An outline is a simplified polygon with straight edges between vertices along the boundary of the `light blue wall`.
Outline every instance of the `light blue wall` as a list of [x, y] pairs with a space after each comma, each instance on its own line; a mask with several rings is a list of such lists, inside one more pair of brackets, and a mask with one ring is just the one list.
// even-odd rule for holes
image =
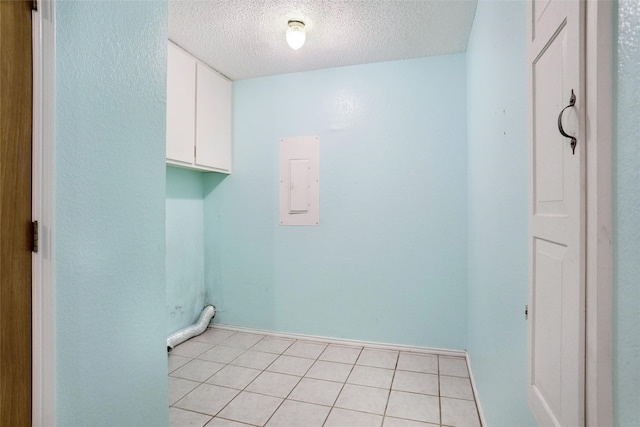
[[[524, 18], [525, 10], [521, 3], [479, 1], [467, 55], [468, 70], [469, 196], [469, 350], [480, 399], [488, 423], [493, 426], [534, 425], [526, 405], [526, 325], [521, 320], [521, 309], [526, 300], [526, 200], [526, 117], [523, 110], [515, 117], [506, 117], [509, 112], [527, 107], [516, 100], [525, 96], [526, 82], [525, 56], [526, 52]], [[640, 275], [640, 157], [640, 77], [640, 5], [634, 1], [620, 1], [616, 12], [614, 94], [614, 170], [613, 174], [614, 276], [613, 360], [614, 364], [614, 420], [617, 427], [640, 425], [640, 336], [636, 330], [640, 320], [640, 287], [637, 279]], [[504, 225], [510, 227], [501, 234], [501, 248], [497, 253], [485, 250], [482, 242], [501, 230]], [[515, 186], [505, 186], [498, 194], [491, 190], [504, 180], [511, 182]], [[520, 135], [520, 143], [515, 142], [513, 135]], [[508, 203], [508, 199], [521, 201], [514, 204]]]
[[[429, 58], [340, 68], [234, 82], [234, 172], [224, 182], [209, 174], [205, 185], [206, 287], [219, 311], [216, 322], [265, 329], [386, 342], [465, 349], [467, 317], [466, 272], [466, 229], [467, 201], [465, 54]], [[278, 149], [281, 136], [320, 135], [320, 227], [287, 227], [278, 225]]]
[[168, 424], [166, 360], [165, 268], [165, 127], [167, 6], [166, 2], [58, 1], [57, 9], [55, 212], [56, 248], [56, 398], [57, 426], [160, 426]]
[[614, 192], [613, 222], [614, 230], [614, 325], [613, 348], [614, 386], [614, 418], [617, 426], [640, 426], [640, 355], [640, 274], [640, 4], [636, 1], [621, 1], [618, 6], [616, 40], [616, 51], [614, 102], [616, 109], [614, 123], [615, 133], [613, 182]]
[[[485, 415], [492, 426], [534, 424], [526, 405], [526, 330], [521, 311], [526, 299], [526, 121], [525, 84], [524, 4], [480, 1], [468, 51], [466, 83], [464, 55], [369, 65], [236, 82], [234, 175], [221, 183], [219, 174], [205, 177], [206, 290], [221, 310], [216, 319], [224, 323], [333, 336], [456, 348], [468, 345]], [[193, 219], [186, 234], [194, 237], [192, 251], [197, 246], [200, 181], [193, 175], [169, 171], [165, 199], [164, 145], [166, 4], [162, 2], [60, 2], [57, 9], [56, 240], [57, 415], [59, 425], [166, 425], [166, 332], [196, 313], [206, 298], [195, 285], [195, 297], [178, 303], [184, 310], [166, 325], [165, 296], [176, 289], [165, 285], [165, 206], [167, 210], [167, 254], [172, 250], [181, 211]], [[640, 15], [637, 2], [620, 2], [617, 26], [616, 135], [614, 176], [615, 280], [614, 311], [614, 382], [616, 426], [639, 425], [640, 368], [639, 307], [640, 248], [639, 131]], [[321, 135], [321, 228], [277, 227], [277, 138], [305, 134]], [[198, 258], [193, 257], [184, 273], [199, 283]], [[468, 126], [468, 243], [467, 238], [467, 162], [465, 122]], [[182, 277], [167, 264], [167, 274], [176, 285]], [[468, 247], [468, 308], [464, 254]]]
[[527, 91], [525, 2], [521, 1], [481, 1], [478, 5], [467, 51], [468, 176], [469, 196], [468, 241], [469, 315], [468, 350], [480, 400], [488, 425], [493, 427], [530, 426], [536, 425], [527, 404], [527, 327], [523, 311], [528, 298], [527, 217], [527, 140]]
[[194, 171], [167, 166], [166, 171], [166, 269], [167, 327], [167, 335], [194, 323], [203, 309], [205, 302], [204, 273], [204, 234], [203, 201], [204, 178], [202, 172]]

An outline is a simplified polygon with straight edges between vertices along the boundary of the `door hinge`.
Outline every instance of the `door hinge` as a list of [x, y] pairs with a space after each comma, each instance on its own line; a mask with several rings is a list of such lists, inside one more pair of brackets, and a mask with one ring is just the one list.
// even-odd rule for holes
[[37, 253], [38, 253], [39, 245], [39, 226], [38, 221], [32, 221], [32, 231], [33, 239], [32, 248], [32, 252]]
[[525, 305], [524, 316], [525, 314], [525, 320], [529, 319], [528, 318], [528, 305]]
[[34, 11], [38, 11], [38, 0], [32, 0], [32, 10]]

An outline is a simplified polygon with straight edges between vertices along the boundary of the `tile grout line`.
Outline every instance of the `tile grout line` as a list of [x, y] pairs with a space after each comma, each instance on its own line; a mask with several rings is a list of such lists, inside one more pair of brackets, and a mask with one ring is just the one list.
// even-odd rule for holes
[[341, 387], [329, 411], [321, 427], [324, 427], [329, 417], [333, 411], [336, 407], [335, 405], [337, 402], [344, 388], [347, 383], [348, 379], [362, 354], [364, 347], [360, 347], [360, 350], [358, 356], [352, 365], [352, 366]]
[[[178, 403], [194, 390], [200, 386], [208, 383], [205, 382], [209, 379], [223, 368], [221, 368], [203, 381], [193, 381], [200, 383], [196, 387], [186, 393], [176, 401], [173, 405], [169, 405], [169, 408], [173, 408], [178, 409], [197, 414], [208, 416], [210, 418], [207, 422], [207, 424], [212, 421], [215, 417], [222, 409], [214, 415], [209, 414], [196, 411], [188, 409], [185, 409], [175, 406]], [[191, 359], [179, 367], [170, 372], [167, 376], [171, 376], [170, 373], [174, 372], [184, 366], [196, 360], [202, 360], [208, 362], [212, 362], [197, 358], [199, 356], [212, 349], [232, 336], [237, 334], [233, 332], [230, 336], [217, 343], [213, 344], [209, 342], [205, 342], [204, 344], [210, 345], [210, 347], [202, 352], [193, 356], [186, 356], [177, 354], [176, 356], [185, 357]], [[204, 342], [195, 340], [194, 342], [202, 343]], [[225, 366], [228, 366], [228, 362]], [[173, 378], [179, 378], [178, 376]]]
[[[274, 363], [279, 357], [283, 355], [285, 351], [289, 349], [296, 341], [293, 341], [290, 345], [279, 354], [277, 358], [261, 371], [261, 373], [259, 374], [242, 389], [225, 405], [214, 415], [214, 419], [219, 414], [235, 400], [242, 392], [246, 391], [246, 388], [254, 382], [262, 373], [267, 372], [266, 369]], [[273, 415], [281, 406], [285, 399], [283, 399], [274, 412], [267, 420], [263, 425], [263, 426], [267, 424]], [[236, 358], [241, 356], [239, 355], [226, 364], [227, 367], [232, 361], [238, 359]], [[265, 335], [263, 338], [250, 347], [251, 348], [256, 345], [266, 337]], [[236, 420], [232, 420], [230, 421], [240, 422]], [[254, 393], [257, 394], [264, 395], [259, 393]], [[273, 395], [268, 397], [274, 397]], [[247, 349], [245, 352], [249, 350]]]
[[214, 417], [209, 414], [205, 414], [194, 411], [184, 409], [170, 406], [170, 410], [172, 408], [174, 409], [200, 415], [204, 415], [210, 418], [207, 420], [205, 424], [202, 425], [202, 427], [206, 427], [206, 424], [210, 423], [214, 418]]
[[384, 425], [387, 415], [388, 405], [389, 405], [390, 397], [393, 387], [393, 385], [395, 378], [400, 357], [400, 352], [398, 352], [398, 354], [396, 358], [396, 362], [393, 371], [392, 380], [390, 385], [389, 386], [389, 391], [383, 414], [382, 420], [381, 427]]
[[[295, 386], [291, 389], [287, 395], [278, 406], [263, 425], [266, 426], [273, 417], [288, 398], [296, 387], [298, 386], [306, 374], [311, 368], [317, 359], [317, 357], [314, 361], [299, 379]], [[282, 353], [280, 356], [285, 355], [283, 354], [300, 340], [295, 340]], [[291, 357], [296, 357], [294, 356], [288, 356]], [[275, 361], [271, 363], [275, 363]], [[266, 372], [266, 367], [265, 370]]]
[[[239, 423], [239, 422], [228, 418], [220, 417], [217, 416], [213, 418], [209, 422], [213, 420], [214, 419], [219, 419], [229, 421], [233, 423]], [[243, 422], [240, 424], [244, 424], [248, 426], [255, 427], [264, 427], [257, 424], [254, 424]], [[206, 424], [205, 426], [202, 427], [206, 427]]]
[[438, 384], [438, 392], [439, 412], [440, 426], [444, 425], [443, 424], [442, 413], [443, 413], [442, 408], [442, 394], [441, 390], [440, 371], [440, 357], [438, 354], [437, 358], [437, 362]]
[[[188, 411], [209, 416], [212, 418], [206, 423], [208, 423], [213, 419], [221, 412], [240, 394], [244, 391], [244, 388], [240, 390], [229, 387], [206, 383], [206, 381], [213, 377], [215, 375], [230, 364], [231, 362], [235, 360], [247, 351], [249, 349], [245, 349], [239, 348], [244, 350], [241, 354], [232, 359], [228, 363], [216, 362], [212, 363], [217, 363], [224, 364], [224, 367], [217, 371], [200, 383], [200, 385], [213, 385], [225, 388], [239, 392], [225, 405], [218, 411], [214, 415], [202, 413], [197, 411], [189, 410]], [[189, 363], [194, 360], [201, 360], [206, 361], [208, 360], [198, 359], [198, 356], [203, 354], [209, 351], [215, 347], [220, 345], [227, 340], [238, 333], [237, 332], [232, 334], [228, 337], [221, 341], [213, 345], [208, 349], [197, 355], [191, 358], [191, 360], [185, 364]], [[174, 405], [187, 396], [191, 392], [187, 392], [185, 395], [172, 405], [169, 407], [175, 407]], [[249, 348], [253, 347], [256, 343]], [[194, 342], [200, 342], [199, 340]], [[232, 348], [238, 348], [237, 346]], [[258, 341], [259, 343], [262, 339]], [[205, 344], [210, 344], [209, 342]], [[211, 360], [207, 362], [212, 362]], [[249, 384], [253, 382], [252, 380]], [[182, 409], [181, 407], [177, 409]], [[245, 388], [249, 386], [247, 385]]]
[[[262, 334], [262, 338], [252, 344], [247, 348], [235, 346], [225, 345], [224, 342], [239, 334], [245, 334], [241, 331], [236, 331], [221, 341], [214, 343], [202, 341], [194, 341], [199, 343], [208, 345], [209, 348], [193, 356], [188, 356], [177, 354], [174, 355], [182, 358], [189, 359], [186, 362], [176, 367], [171, 371], [166, 373], [169, 377], [197, 383], [196, 388], [202, 385], [213, 385], [231, 390], [237, 392], [231, 400], [218, 411], [214, 415], [182, 408], [175, 406], [194, 390], [188, 391], [169, 407], [183, 411], [201, 415], [209, 418], [208, 423], [214, 419], [243, 392], [250, 392], [246, 390], [264, 373], [267, 372], [275, 374], [298, 377], [298, 380], [269, 417], [264, 425], [268, 424], [272, 419], [276, 412], [281, 408], [285, 401], [298, 402], [330, 408], [322, 423], [323, 427], [327, 422], [332, 411], [337, 408], [336, 404], [346, 385], [356, 366], [361, 366], [365, 367], [370, 366], [364, 364], [358, 365], [358, 361], [361, 359], [364, 351], [370, 347], [359, 345], [349, 345], [346, 343], [320, 342], [319, 340], [297, 339], [293, 339], [281, 351], [277, 352], [259, 350], [254, 348], [267, 338], [282, 338], [268, 334]], [[314, 378], [306, 376], [312, 368], [332, 346], [355, 347], [359, 349], [358, 355], [353, 363], [342, 363], [342, 361], [324, 360], [326, 362], [337, 363], [347, 365], [351, 365], [350, 369], [344, 381], [335, 381], [324, 378]], [[319, 354], [313, 358], [293, 355], [286, 355], [289, 357], [294, 357], [313, 361], [301, 376], [293, 374], [266, 370], [297, 343], [305, 343], [324, 345], [324, 349]], [[293, 392], [305, 378], [322, 381], [341, 384], [340, 389], [331, 405], [327, 405], [314, 402], [307, 402], [303, 400], [290, 399]], [[260, 372], [247, 385], [240, 389], [214, 384], [210, 384], [206, 382], [223, 369], [229, 366], [236, 366], [242, 368], [255, 370]], [[202, 381], [170, 375], [195, 360], [213, 363], [217, 363], [224, 366]], [[275, 359], [269, 363], [262, 369], [257, 369], [250, 366], [233, 365], [233, 362], [244, 355], [249, 351], [266, 353], [275, 356]], [[216, 362], [212, 360], [201, 359], [198, 357], [218, 346], [230, 347], [243, 351], [226, 363]], [[387, 397], [384, 410], [382, 414], [382, 425], [388, 416], [387, 412], [394, 381], [398, 371], [399, 357], [402, 350], [395, 350], [398, 354], [395, 360], [391, 382], [389, 386]], [[452, 355], [435, 354], [437, 362], [439, 414], [440, 426], [444, 427], [442, 415], [442, 402], [441, 379], [440, 367], [441, 357], [452, 357]], [[478, 412], [475, 390], [472, 389], [472, 400], [461, 397], [451, 397], [451, 399], [463, 401], [473, 402]], [[376, 415], [375, 413], [353, 409], [340, 408], [342, 409], [365, 414]], [[453, 374], [444, 376], [455, 378], [468, 378], [470, 381], [470, 374], [463, 376]], [[251, 391], [251, 393], [268, 397], [280, 397], [258, 392]], [[382, 387], [378, 387], [371, 385], [362, 384], [362, 386], [377, 389], [385, 389]], [[407, 393], [428, 396], [428, 393], [423, 393], [407, 391]], [[371, 346], [370, 350], [378, 350], [385, 351], [386, 349]], [[410, 420], [410, 419], [402, 417], [397, 417], [400, 419]], [[466, 367], [468, 371], [468, 361], [466, 361]], [[408, 371], [407, 372], [419, 372], [421, 371]], [[374, 368], [379, 368], [379, 366], [372, 366]], [[407, 351], [410, 353], [415, 353], [411, 351]], [[241, 342], [239, 344], [246, 345]]]

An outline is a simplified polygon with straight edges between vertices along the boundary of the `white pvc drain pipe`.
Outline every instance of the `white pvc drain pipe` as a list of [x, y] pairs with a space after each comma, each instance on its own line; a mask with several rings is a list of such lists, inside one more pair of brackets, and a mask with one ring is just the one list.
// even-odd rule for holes
[[176, 332], [169, 336], [167, 340], [167, 347], [169, 351], [181, 343], [195, 336], [199, 335], [205, 331], [209, 323], [214, 316], [216, 311], [214, 305], [207, 305], [201, 313], [197, 322], [190, 326]]

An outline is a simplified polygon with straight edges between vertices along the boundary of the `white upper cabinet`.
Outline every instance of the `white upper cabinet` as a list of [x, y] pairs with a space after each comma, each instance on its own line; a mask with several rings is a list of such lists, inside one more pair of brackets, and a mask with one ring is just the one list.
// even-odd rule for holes
[[198, 63], [197, 68], [196, 123], [196, 162], [198, 166], [215, 168], [227, 171], [231, 171], [231, 121], [232, 83], [202, 64]]
[[199, 170], [231, 173], [232, 82], [223, 77], [171, 43], [168, 43], [167, 93], [167, 147], [166, 156], [168, 164]]
[[168, 162], [178, 162], [182, 164], [192, 164], [194, 157], [195, 125], [196, 92], [196, 62], [188, 55], [170, 43], [168, 47], [167, 86], [167, 147], [166, 156]]

